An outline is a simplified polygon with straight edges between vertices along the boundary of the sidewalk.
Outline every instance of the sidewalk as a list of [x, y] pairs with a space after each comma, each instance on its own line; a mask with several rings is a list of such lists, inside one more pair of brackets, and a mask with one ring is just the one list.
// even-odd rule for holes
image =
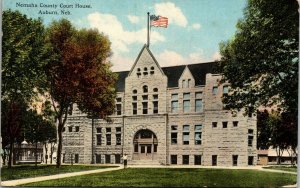
[[90, 174], [99, 173], [105, 172], [118, 170], [123, 169], [123, 166], [118, 166], [120, 167], [110, 168], [105, 168], [101, 169], [93, 170], [78, 172], [66, 173], [62, 174], [52, 175], [37, 177], [22, 179], [14, 180], [10, 180], [1, 182], [1, 187], [6, 186], [17, 186], [23, 184], [31, 183], [36, 182], [48, 180], [58, 179], [70, 177], [84, 175]]

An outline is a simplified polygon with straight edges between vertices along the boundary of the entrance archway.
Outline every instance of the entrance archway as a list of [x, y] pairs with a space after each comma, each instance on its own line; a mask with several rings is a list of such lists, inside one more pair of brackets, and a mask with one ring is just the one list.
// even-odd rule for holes
[[133, 158], [135, 160], [154, 160], [157, 153], [157, 149], [158, 143], [156, 135], [150, 130], [148, 129], [144, 129], [137, 131], [137, 132], [134, 137], [133, 142], [134, 149]]

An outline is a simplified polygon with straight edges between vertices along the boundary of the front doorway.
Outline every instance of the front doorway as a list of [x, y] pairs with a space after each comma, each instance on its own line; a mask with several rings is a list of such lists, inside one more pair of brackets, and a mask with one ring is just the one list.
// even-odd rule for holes
[[155, 157], [157, 152], [157, 147], [158, 143], [156, 135], [151, 131], [147, 129], [143, 130], [138, 131], [136, 134], [135, 134], [133, 142], [134, 146], [134, 152], [133, 156], [134, 160], [154, 160]]

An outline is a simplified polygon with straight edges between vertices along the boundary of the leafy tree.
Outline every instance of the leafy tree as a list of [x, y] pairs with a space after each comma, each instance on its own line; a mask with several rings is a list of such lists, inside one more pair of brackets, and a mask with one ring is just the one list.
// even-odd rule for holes
[[13, 144], [18, 136], [20, 135], [22, 115], [23, 108], [27, 106], [33, 98], [41, 89], [42, 84], [45, 79], [45, 74], [43, 74], [44, 67], [46, 60], [44, 44], [45, 32], [41, 20], [39, 20], [28, 18], [17, 11], [7, 10], [3, 12], [3, 23], [2, 62], [1, 102], [2, 106], [1, 111], [3, 119], [1, 119], [3, 133], [2, 131], [3, 144], [3, 148], [8, 146], [4, 144], [10, 144], [9, 160], [8, 165], [9, 169], [12, 164]]
[[283, 112], [287, 112], [293, 117], [297, 116], [298, 108], [297, 98], [298, 94], [298, 72], [299, 22], [298, 3], [294, 0], [248, 0], [248, 4], [244, 11], [244, 18], [237, 23], [237, 30], [233, 39], [226, 42], [221, 43], [220, 50], [222, 56], [220, 66], [224, 75], [224, 80], [231, 82], [231, 93], [223, 99], [229, 108], [241, 108], [245, 107], [249, 113], [253, 113], [258, 106], [271, 106], [276, 105]]
[[48, 29], [48, 33], [46, 41], [52, 52], [52, 60], [48, 65], [47, 70], [47, 74], [49, 82], [49, 92], [51, 96], [55, 113], [58, 121], [58, 140], [57, 163], [57, 167], [60, 167], [61, 163], [62, 141], [62, 130], [67, 119], [68, 114], [71, 113], [73, 104], [77, 104], [79, 109], [89, 115], [104, 118], [113, 113], [114, 109], [115, 87], [116, 76], [109, 70], [110, 66], [106, 61], [111, 54], [109, 39], [104, 34], [100, 34], [97, 30], [76, 30], [68, 20], [62, 19], [62, 20], [53, 22]]

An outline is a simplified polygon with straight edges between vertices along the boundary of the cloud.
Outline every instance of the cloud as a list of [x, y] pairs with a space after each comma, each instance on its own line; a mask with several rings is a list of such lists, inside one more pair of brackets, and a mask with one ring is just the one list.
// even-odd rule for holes
[[164, 67], [168, 66], [183, 65], [191, 64], [208, 62], [209, 60], [209, 59], [204, 57], [202, 49], [196, 52], [191, 53], [186, 56], [182, 56], [182, 55], [178, 53], [173, 51], [165, 50], [157, 56], [157, 60], [160, 65], [160, 66]]
[[133, 15], [129, 15], [127, 16], [128, 20], [132, 23], [136, 23], [134, 24], [139, 23], [140, 20], [139, 17]]
[[169, 24], [175, 23], [174, 24], [182, 27], [186, 27], [188, 23], [188, 22], [185, 16], [182, 12], [180, 8], [175, 5], [176, 4], [169, 2], [165, 2], [167, 3], [159, 3], [155, 4], [154, 9], [156, 15], [165, 16], [163, 17], [168, 17]]
[[[128, 45], [138, 43], [138, 44], [142, 44], [146, 43], [147, 29], [145, 28], [135, 31], [127, 31], [124, 29], [122, 24], [115, 15], [109, 14], [103, 14], [99, 12], [96, 12], [89, 14], [87, 18], [89, 23], [91, 27], [96, 28], [101, 32], [102, 32], [107, 35], [112, 43], [112, 49], [115, 55], [121, 52], [129, 52], [129, 50]], [[154, 30], [151, 34], [151, 43], [153, 44], [159, 41], [161, 42], [165, 41], [165, 37], [159, 33], [155, 31]]]
[[194, 23], [193, 25], [192, 23], [192, 28], [196, 30], [199, 30], [201, 27], [202, 26], [198, 23]]
[[221, 54], [219, 52], [215, 52], [212, 57], [213, 60], [216, 61], [220, 60], [221, 58]]
[[133, 59], [119, 55], [113, 55], [110, 60], [111, 61], [113, 65], [111, 69], [115, 72], [124, 71], [130, 70], [134, 63], [134, 60], [136, 59]]

